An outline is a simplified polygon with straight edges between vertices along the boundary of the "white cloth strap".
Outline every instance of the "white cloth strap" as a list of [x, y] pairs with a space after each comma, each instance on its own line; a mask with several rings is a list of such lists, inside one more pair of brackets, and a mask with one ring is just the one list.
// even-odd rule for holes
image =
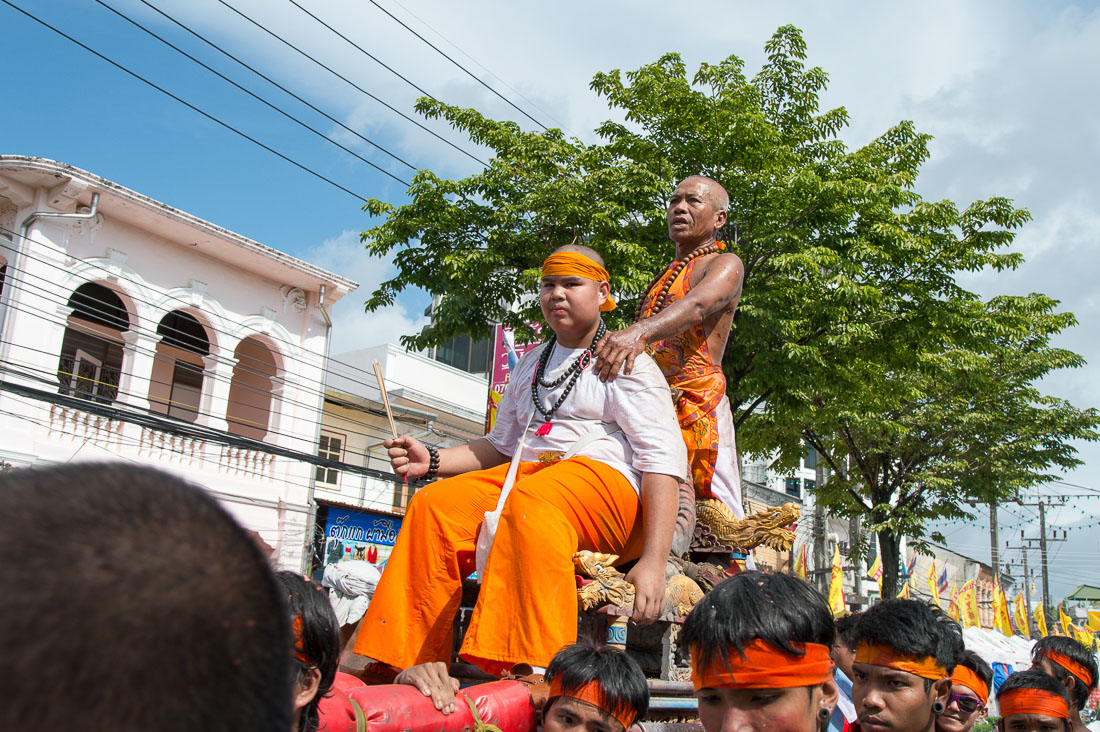
[[[486, 512], [476, 541], [475, 562], [478, 582], [481, 582], [502, 512], [515, 481], [521, 456], [526, 446], [528, 430], [534, 414], [532, 410], [523, 429], [520, 439], [511, 460], [495, 509], [491, 512]], [[585, 447], [597, 439], [609, 436], [621, 430], [617, 423], [601, 423], [573, 443], [563, 456], [565, 460], [575, 456]]]

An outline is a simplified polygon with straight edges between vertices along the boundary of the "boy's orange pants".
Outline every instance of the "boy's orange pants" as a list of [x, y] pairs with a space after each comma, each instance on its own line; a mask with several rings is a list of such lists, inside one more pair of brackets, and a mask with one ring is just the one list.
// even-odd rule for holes
[[[642, 545], [641, 505], [638, 495], [622, 474], [602, 463], [581, 456], [550, 464], [522, 463], [502, 514], [474, 612], [459, 655], [494, 676], [520, 662], [545, 667], [557, 651], [576, 640], [578, 607], [572, 555], [581, 550], [618, 554], [625, 561], [640, 556]], [[450, 660], [453, 622], [461, 599], [461, 580], [473, 571], [477, 531], [487, 511], [494, 511], [509, 464], [505, 464], [436, 482], [419, 491], [410, 502], [399, 535], [358, 633], [355, 652], [402, 669], [424, 662]]]

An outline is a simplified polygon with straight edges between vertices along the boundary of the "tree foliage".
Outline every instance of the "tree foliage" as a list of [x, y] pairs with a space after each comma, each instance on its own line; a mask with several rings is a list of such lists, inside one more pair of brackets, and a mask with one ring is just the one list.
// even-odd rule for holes
[[751, 77], [738, 56], [701, 66], [691, 78], [678, 54], [669, 54], [634, 71], [597, 73], [590, 85], [618, 118], [599, 125], [597, 143], [568, 139], [557, 129], [536, 133], [431, 99], [417, 103], [423, 116], [443, 119], [494, 153], [487, 168], [466, 178], [450, 181], [423, 170], [415, 176], [407, 205], [371, 200], [364, 209], [383, 220], [362, 235], [373, 255], [396, 253], [397, 274], [374, 291], [366, 307], [381, 308], [410, 286], [444, 296], [430, 328], [404, 337], [404, 344], [423, 348], [463, 334], [482, 336], [492, 320], [518, 327], [540, 318], [533, 298], [540, 263], [551, 250], [576, 238], [604, 254], [620, 308], [608, 318], [610, 328], [625, 325], [643, 285], [674, 256], [665, 225], [665, 202], [678, 181], [691, 174], [705, 174], [723, 183], [730, 196], [730, 222], [723, 237], [745, 264], [744, 291], [723, 365], [742, 453], [780, 455], [780, 465], [795, 465], [808, 435], [841, 474], [820, 494], [838, 514], [868, 513], [887, 544], [902, 531], [919, 535], [927, 519], [957, 515], [960, 496], [1000, 495], [1034, 481], [1052, 466], [1074, 464], [1068, 437], [1094, 437], [1095, 415], [1038, 394], [1032, 382], [1055, 369], [1080, 364], [1077, 356], [1049, 347], [1049, 337], [1073, 322], [1045, 297], [999, 298], [985, 304], [957, 283], [957, 273], [1018, 267], [1021, 257], [1007, 248], [1030, 214], [998, 196], [959, 207], [950, 201], [925, 201], [914, 189], [921, 166], [927, 159], [929, 138], [905, 120], [853, 150], [838, 137], [849, 121], [844, 108], [821, 111], [819, 103], [828, 75], [807, 63], [806, 45], [796, 27], [782, 26], [765, 45], [766, 61]]

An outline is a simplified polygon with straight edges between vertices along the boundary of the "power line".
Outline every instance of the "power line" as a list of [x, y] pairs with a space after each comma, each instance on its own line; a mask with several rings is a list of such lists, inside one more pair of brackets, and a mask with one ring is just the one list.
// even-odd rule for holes
[[[213, 122], [247, 140], [300, 169], [365, 203], [369, 200], [314, 170], [280, 152], [194, 105], [97, 51], [45, 21], [30, 13], [8, 0], [0, 0], [5, 4], [104, 61], [194, 111]], [[385, 174], [407, 186], [411, 184], [380, 168]]]
[[[381, 172], [389, 175], [388, 171], [350, 149], [260, 96], [185, 51], [140, 23], [124, 14], [103, 0], [94, 1], [113, 13], [207, 70], [266, 106], [321, 138]], [[415, 171], [417, 168], [384, 147], [361, 135], [357, 135], [362, 139], [401, 163]], [[154, 10], [158, 10], [144, 0], [140, 0]], [[324, 115], [334, 121], [334, 118]], [[318, 112], [317, 108], [309, 105]], [[405, 182], [396, 178], [400, 182]]]
[[346, 77], [283, 38], [244, 13], [231, 5], [225, 0], [217, 1], [253, 25], [359, 91], [400, 116], [476, 162], [487, 167], [488, 163], [475, 156], [456, 144], [440, 135], [415, 119], [410, 117], [365, 89]]
[[[480, 84], [521, 114], [545, 131], [547, 127], [489, 85], [431, 42], [391, 13], [375, 0], [368, 0], [376, 7], [411, 33]], [[288, 0], [294, 5], [301, 7], [295, 0]]]

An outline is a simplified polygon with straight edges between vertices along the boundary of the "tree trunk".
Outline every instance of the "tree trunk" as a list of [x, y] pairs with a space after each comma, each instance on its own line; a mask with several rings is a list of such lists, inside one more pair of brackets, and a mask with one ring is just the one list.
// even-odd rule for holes
[[899, 587], [898, 579], [900, 563], [900, 538], [897, 534], [881, 531], [877, 533], [878, 538], [880, 558], [883, 573], [882, 578], [881, 600], [890, 599], [896, 597]]

